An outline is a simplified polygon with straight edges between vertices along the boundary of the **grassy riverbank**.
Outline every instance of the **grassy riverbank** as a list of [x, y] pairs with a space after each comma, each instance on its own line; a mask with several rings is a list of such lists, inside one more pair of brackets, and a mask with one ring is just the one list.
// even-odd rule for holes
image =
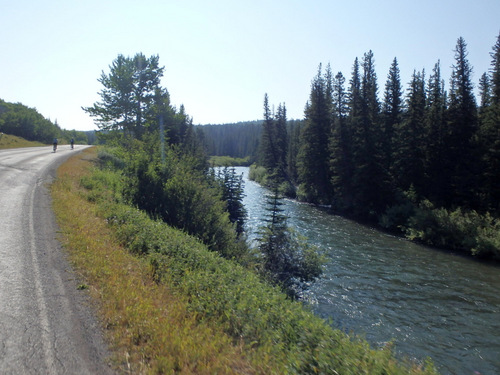
[[397, 361], [389, 347], [379, 350], [371, 349], [365, 340], [349, 336], [331, 327], [299, 303], [290, 301], [279, 290], [264, 283], [252, 272], [233, 262], [220, 257], [194, 238], [161, 222], [151, 220], [139, 210], [122, 204], [119, 196], [112, 186], [117, 184], [118, 176], [112, 172], [95, 169], [92, 162], [97, 155], [94, 148], [73, 157], [59, 169], [57, 179], [52, 188], [54, 207], [61, 229], [61, 236], [73, 265], [81, 277], [80, 288], [89, 291], [94, 299], [113, 353], [113, 362], [121, 372], [140, 373], [235, 373], [257, 374], [280, 373], [385, 374], [436, 374], [433, 365], [423, 367]]

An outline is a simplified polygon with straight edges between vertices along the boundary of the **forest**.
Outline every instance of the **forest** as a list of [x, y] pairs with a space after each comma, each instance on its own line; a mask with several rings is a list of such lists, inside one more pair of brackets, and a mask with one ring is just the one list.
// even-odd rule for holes
[[[303, 120], [287, 121], [285, 104], [279, 104], [276, 111], [272, 110], [266, 93], [264, 100], [263, 121], [252, 174], [263, 183], [272, 175], [271, 182], [279, 184], [283, 193], [311, 203], [331, 206], [333, 212], [376, 225], [388, 230], [401, 233], [414, 240], [487, 258], [500, 258], [500, 171], [500, 34], [491, 51], [491, 69], [480, 76], [479, 84], [479, 105], [474, 94], [473, 69], [468, 60], [467, 44], [463, 38], [458, 38], [455, 50], [455, 60], [447, 91], [439, 60], [427, 77], [426, 70], [415, 71], [405, 90], [401, 81], [397, 57], [392, 62], [383, 91], [380, 96], [373, 51], [368, 51], [361, 59], [355, 58], [349, 82], [341, 71], [334, 75], [330, 66], [320, 66], [313, 80]], [[219, 146], [210, 152], [242, 157], [228, 152], [248, 147], [247, 140], [256, 138], [258, 129], [222, 126], [217, 137]], [[225, 143], [227, 139], [237, 140], [246, 131], [253, 135], [226, 149]], [[215, 129], [207, 128], [204, 135], [208, 139], [213, 139]], [[247, 155], [254, 155], [254, 149]]]
[[47, 119], [34, 108], [30, 108], [20, 103], [12, 103], [6, 102], [0, 99], [0, 131], [6, 134], [18, 136], [30, 141], [36, 141], [47, 144], [52, 144], [53, 139], [58, 138], [59, 143], [69, 143], [72, 138], [78, 143], [83, 144], [91, 144], [95, 139], [94, 132], [86, 132], [62, 129], [57, 123]]

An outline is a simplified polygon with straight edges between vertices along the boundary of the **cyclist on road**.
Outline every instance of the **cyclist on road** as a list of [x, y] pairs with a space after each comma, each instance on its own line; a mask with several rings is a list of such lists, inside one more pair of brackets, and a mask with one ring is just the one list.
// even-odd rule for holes
[[53, 152], [55, 153], [57, 148], [58, 142], [57, 138], [54, 138], [53, 143]]

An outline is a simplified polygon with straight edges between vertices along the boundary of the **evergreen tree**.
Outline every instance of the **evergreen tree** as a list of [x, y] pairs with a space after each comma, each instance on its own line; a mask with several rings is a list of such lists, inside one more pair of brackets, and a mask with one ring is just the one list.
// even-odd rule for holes
[[218, 170], [217, 179], [222, 189], [222, 198], [227, 204], [227, 210], [229, 213], [229, 218], [231, 222], [236, 224], [236, 230], [239, 235], [244, 232], [244, 225], [246, 220], [247, 212], [243, 203], [244, 193], [244, 183], [242, 175], [237, 175], [235, 168], [224, 167]]
[[480, 114], [480, 129], [479, 136], [482, 159], [481, 170], [483, 171], [482, 188], [482, 193], [483, 207], [488, 210], [494, 211], [498, 213], [500, 210], [500, 118], [500, 33], [494, 46], [493, 46], [490, 78], [483, 78], [481, 87], [482, 91], [482, 96]]
[[383, 144], [387, 163], [386, 168], [390, 168], [392, 164], [392, 146], [395, 130], [400, 124], [402, 117], [403, 106], [402, 97], [402, 87], [400, 79], [400, 72], [397, 60], [395, 57], [390, 68], [387, 79], [385, 88], [383, 108], [383, 120], [384, 124], [383, 135]]
[[308, 284], [318, 278], [322, 272], [322, 264], [323, 260], [317, 249], [307, 244], [305, 240], [297, 235], [287, 224], [287, 217], [283, 213], [283, 202], [279, 195], [277, 188], [274, 188], [274, 192], [272, 196], [267, 196], [268, 210], [269, 214], [266, 220], [267, 225], [261, 229], [261, 235], [259, 248], [263, 257], [262, 271], [266, 278], [276, 285], [280, 286], [291, 298], [297, 298], [307, 288]]
[[352, 194], [352, 176], [353, 172], [351, 142], [352, 136], [348, 124], [348, 116], [349, 112], [348, 101], [348, 94], [345, 88], [345, 79], [340, 71], [335, 77], [333, 88], [333, 100], [334, 122], [331, 133], [329, 147], [330, 154], [331, 182], [333, 190], [333, 208], [339, 211], [343, 211], [351, 204], [349, 198]]
[[98, 81], [105, 87], [100, 91], [101, 102], [97, 102], [91, 107], [82, 108], [91, 116], [95, 118], [99, 129], [107, 131], [112, 130], [119, 130], [128, 135], [140, 138], [152, 123], [157, 124], [157, 114], [152, 110], [157, 99], [160, 82], [164, 68], [159, 66], [159, 56], [153, 56], [146, 58], [141, 52], [130, 58], [119, 54], [110, 67], [110, 73], [106, 75], [103, 71]]
[[273, 114], [270, 109], [267, 94], [265, 94], [264, 103], [264, 119], [261, 137], [260, 150], [260, 164], [266, 168], [269, 174], [281, 181], [287, 178], [286, 173], [287, 154], [288, 142], [286, 123], [286, 107], [283, 105], [279, 105], [277, 114]]
[[455, 51], [455, 60], [450, 85], [449, 107], [447, 113], [449, 133], [449, 138], [446, 156], [453, 164], [448, 177], [450, 189], [449, 199], [447, 205], [457, 204], [461, 203], [469, 207], [474, 207], [474, 192], [478, 182], [475, 178], [477, 174], [473, 167], [477, 165], [474, 138], [478, 128], [476, 103], [473, 91], [473, 86], [471, 78], [472, 70], [467, 58], [466, 44], [464, 38], [459, 38]]
[[301, 145], [298, 157], [298, 174], [299, 178], [301, 199], [314, 203], [329, 203], [331, 194], [329, 171], [329, 161], [328, 142], [331, 128], [332, 116], [331, 106], [332, 104], [329, 100], [333, 95], [327, 91], [332, 87], [330, 82], [322, 74], [320, 65], [317, 76], [312, 80], [310, 98], [305, 111], [305, 122], [301, 137]]
[[448, 160], [445, 156], [446, 152], [447, 130], [445, 118], [446, 102], [446, 94], [444, 90], [444, 82], [441, 77], [440, 62], [438, 61], [434, 67], [428, 82], [427, 89], [427, 103], [425, 124], [427, 137], [426, 135], [426, 181], [424, 195], [439, 206], [444, 203], [446, 188], [445, 170], [451, 168], [447, 165]]
[[299, 151], [300, 145], [300, 136], [303, 124], [303, 120], [291, 120], [287, 122], [289, 138], [287, 158], [287, 170], [288, 176], [293, 183], [297, 183], [298, 179], [297, 162], [297, 155]]
[[407, 98], [406, 103], [407, 110], [403, 122], [397, 127], [395, 140], [394, 174], [398, 187], [405, 191], [409, 190], [412, 185], [415, 187], [417, 193], [421, 194], [424, 187], [425, 153], [425, 130], [426, 96], [424, 72], [416, 72], [414, 71]]
[[361, 83], [361, 106], [358, 117], [354, 119], [353, 128], [353, 156], [354, 166], [353, 181], [355, 209], [353, 214], [362, 216], [369, 215], [373, 216], [383, 211], [390, 200], [390, 181], [388, 172], [385, 167], [386, 163], [381, 142], [383, 135], [380, 117], [380, 106], [377, 93], [378, 89], [373, 54], [370, 50], [365, 54], [362, 62], [363, 72]]

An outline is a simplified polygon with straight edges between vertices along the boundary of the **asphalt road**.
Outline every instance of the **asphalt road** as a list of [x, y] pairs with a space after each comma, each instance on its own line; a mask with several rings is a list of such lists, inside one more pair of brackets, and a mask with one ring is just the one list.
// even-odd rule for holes
[[78, 282], [57, 239], [57, 227], [51, 207], [51, 199], [47, 187], [53, 178], [56, 167], [70, 156], [87, 146], [76, 145], [74, 151], [68, 146], [60, 146], [55, 154], [50, 147], [43, 147], [0, 150], [0, 374], [108, 374], [112, 373], [105, 360], [109, 354], [103, 341], [100, 328], [94, 316], [85, 291], [77, 290]]

